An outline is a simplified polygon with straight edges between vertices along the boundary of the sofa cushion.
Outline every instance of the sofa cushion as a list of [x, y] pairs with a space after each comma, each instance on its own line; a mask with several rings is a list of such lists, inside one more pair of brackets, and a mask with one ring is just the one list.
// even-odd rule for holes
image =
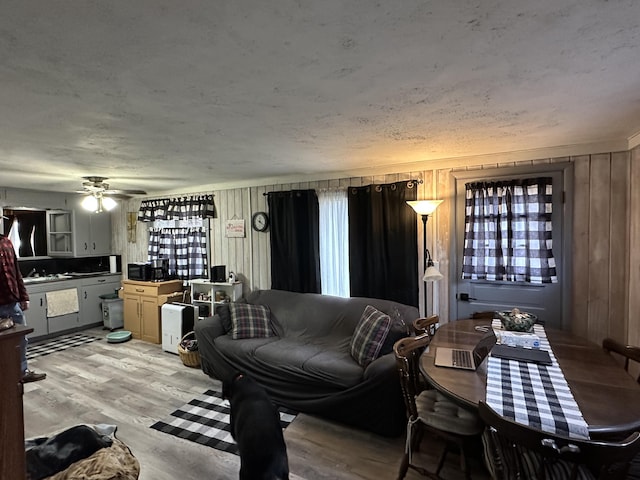
[[332, 385], [336, 388], [349, 388], [362, 382], [363, 376], [363, 368], [355, 362], [348, 351], [342, 351], [335, 350], [333, 345], [321, 342], [320, 338], [317, 343], [302, 342], [298, 339], [281, 338], [276, 341], [263, 344], [256, 348], [254, 352], [255, 361], [284, 377], [294, 379], [297, 384], [311, 386]]
[[239, 303], [230, 303], [230, 310], [232, 327], [231, 331], [233, 339], [258, 338], [267, 338], [275, 335], [271, 326], [269, 306], [261, 305], [254, 305]]
[[391, 324], [391, 320], [389, 316], [381, 312], [368, 304], [365, 308], [359, 321], [351, 341], [351, 355], [361, 366], [365, 367], [372, 361], [378, 357], [383, 344], [388, 334]]

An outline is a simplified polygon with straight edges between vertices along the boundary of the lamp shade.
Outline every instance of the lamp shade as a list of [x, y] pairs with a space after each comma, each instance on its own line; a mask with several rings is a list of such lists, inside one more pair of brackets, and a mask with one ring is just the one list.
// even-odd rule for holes
[[434, 265], [430, 265], [425, 271], [425, 273], [423, 279], [424, 282], [434, 282], [443, 279], [443, 276], [439, 271]]
[[435, 210], [444, 200], [418, 200], [416, 201], [407, 201], [407, 204], [411, 206], [417, 214], [424, 215], [428, 215], [432, 214]]
[[117, 203], [113, 198], [109, 197], [101, 197], [102, 205], [107, 211], [109, 211], [116, 207]]
[[95, 212], [98, 210], [99, 204], [98, 199], [93, 195], [88, 195], [82, 200], [81, 204], [84, 209], [90, 211]]

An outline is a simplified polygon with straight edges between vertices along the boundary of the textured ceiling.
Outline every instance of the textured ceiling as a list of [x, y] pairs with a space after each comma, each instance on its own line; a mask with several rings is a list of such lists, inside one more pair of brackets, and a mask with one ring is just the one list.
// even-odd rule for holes
[[288, 175], [319, 177], [330, 172], [390, 166], [446, 158], [625, 140], [640, 131], [640, 2], [634, 0], [524, 0], [379, 1], [137, 0], [94, 1], [3, 0], [0, 10], [0, 185], [60, 191], [76, 191], [85, 175], [107, 176], [112, 187], [165, 191]]

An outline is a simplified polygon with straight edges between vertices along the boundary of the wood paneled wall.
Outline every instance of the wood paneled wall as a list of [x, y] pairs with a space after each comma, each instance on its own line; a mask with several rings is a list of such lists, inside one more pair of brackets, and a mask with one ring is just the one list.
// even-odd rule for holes
[[[243, 283], [245, 294], [257, 289], [269, 289], [271, 285], [270, 237], [268, 232], [256, 232], [251, 229], [251, 216], [258, 211], [268, 211], [267, 198], [264, 194], [268, 192], [301, 189], [345, 188], [349, 186], [360, 186], [378, 183], [391, 183], [397, 181], [413, 179], [422, 179], [422, 172], [405, 172], [399, 173], [366, 177], [353, 177], [341, 179], [282, 184], [213, 191], [217, 216], [211, 222], [211, 234], [210, 238], [212, 254], [211, 265], [226, 265], [228, 272], [232, 270]], [[141, 199], [132, 199], [122, 204], [113, 214], [114, 245], [117, 253], [122, 255], [122, 263], [147, 261], [148, 229], [146, 224], [137, 221], [136, 243], [127, 242], [126, 221], [126, 211], [137, 212]], [[245, 219], [245, 238], [226, 238], [224, 228], [225, 222], [231, 219]], [[417, 198], [424, 198], [424, 183], [418, 186]]]
[[[574, 283], [571, 296], [572, 314], [571, 326], [575, 333], [598, 343], [606, 336], [640, 345], [640, 294], [640, 253], [636, 250], [640, 240], [640, 147], [632, 151], [492, 164], [470, 167], [455, 164], [450, 168], [428, 169], [407, 172], [367, 177], [354, 177], [332, 180], [282, 184], [214, 191], [217, 216], [211, 223], [212, 265], [227, 265], [227, 271], [234, 271], [245, 285], [245, 291], [270, 288], [270, 260], [269, 233], [253, 232], [250, 225], [253, 212], [267, 210], [266, 192], [295, 189], [349, 187], [411, 179], [423, 179], [418, 188], [418, 199], [438, 198], [445, 200], [428, 222], [427, 244], [446, 279], [428, 286], [428, 310], [438, 312], [445, 322], [449, 315], [449, 275], [453, 195], [453, 183], [451, 173], [454, 169], [486, 169], [571, 161], [574, 165], [574, 205], [572, 258]], [[136, 243], [127, 242], [126, 211], [137, 211], [140, 200], [133, 199], [123, 204], [113, 215], [114, 252], [122, 255], [123, 263], [146, 260], [147, 242], [147, 227], [138, 221]], [[225, 238], [224, 221], [235, 218], [245, 220], [245, 238]], [[422, 223], [416, 214], [418, 229], [418, 259], [422, 258]], [[415, 270], [419, 277], [420, 264]]]
[[[640, 346], [640, 295], [640, 255], [637, 251], [640, 239], [640, 147], [631, 151], [484, 165], [472, 168], [487, 169], [570, 161], [574, 164], [572, 237], [573, 243], [569, 251], [572, 261], [574, 281], [571, 290], [571, 328], [574, 333], [598, 343], [608, 336]], [[450, 247], [453, 183], [451, 179], [452, 169], [440, 169], [435, 172], [436, 178], [437, 197], [446, 200], [436, 211], [437, 233], [437, 253], [445, 280], [437, 284], [437, 302], [441, 317], [448, 317], [449, 284], [448, 271]]]

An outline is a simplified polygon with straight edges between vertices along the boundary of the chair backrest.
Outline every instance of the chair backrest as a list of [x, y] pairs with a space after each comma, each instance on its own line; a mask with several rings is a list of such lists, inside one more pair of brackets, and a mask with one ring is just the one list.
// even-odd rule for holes
[[[613, 352], [623, 357], [624, 359], [624, 367], [627, 372], [629, 372], [630, 359], [640, 365], [640, 347], [622, 344], [611, 338], [605, 338], [602, 343], [603, 349], [609, 353]], [[640, 385], [640, 373], [637, 373], [636, 380]]]
[[432, 337], [437, 329], [439, 322], [439, 315], [433, 315], [428, 317], [421, 317], [414, 320], [413, 325], [414, 330], [416, 335], [421, 335], [425, 333]]
[[[413, 418], [417, 417], [417, 410], [415, 401], [415, 397], [422, 391], [424, 385], [419, 370], [419, 362], [420, 356], [424, 350], [430, 343], [432, 336], [430, 333], [423, 333], [422, 335], [406, 337], [395, 342], [393, 349], [395, 357], [403, 396], [409, 416]], [[437, 315], [436, 319], [435, 323], [437, 323]]]
[[[479, 402], [479, 415], [496, 439], [500, 449], [510, 448], [516, 452], [501, 452], [502, 462], [507, 458], [518, 464], [504, 467], [516, 468], [521, 475], [537, 478], [545, 478], [544, 472], [545, 464], [559, 466], [558, 460], [562, 460], [564, 465], [569, 465], [574, 479], [579, 468], [588, 467], [595, 476], [602, 479], [617, 478], [625, 478], [629, 463], [640, 450], [640, 433], [635, 432], [625, 439], [619, 442], [600, 441], [575, 439], [550, 433], [512, 421], [500, 415], [484, 402]], [[533, 467], [536, 472], [530, 472]]]

